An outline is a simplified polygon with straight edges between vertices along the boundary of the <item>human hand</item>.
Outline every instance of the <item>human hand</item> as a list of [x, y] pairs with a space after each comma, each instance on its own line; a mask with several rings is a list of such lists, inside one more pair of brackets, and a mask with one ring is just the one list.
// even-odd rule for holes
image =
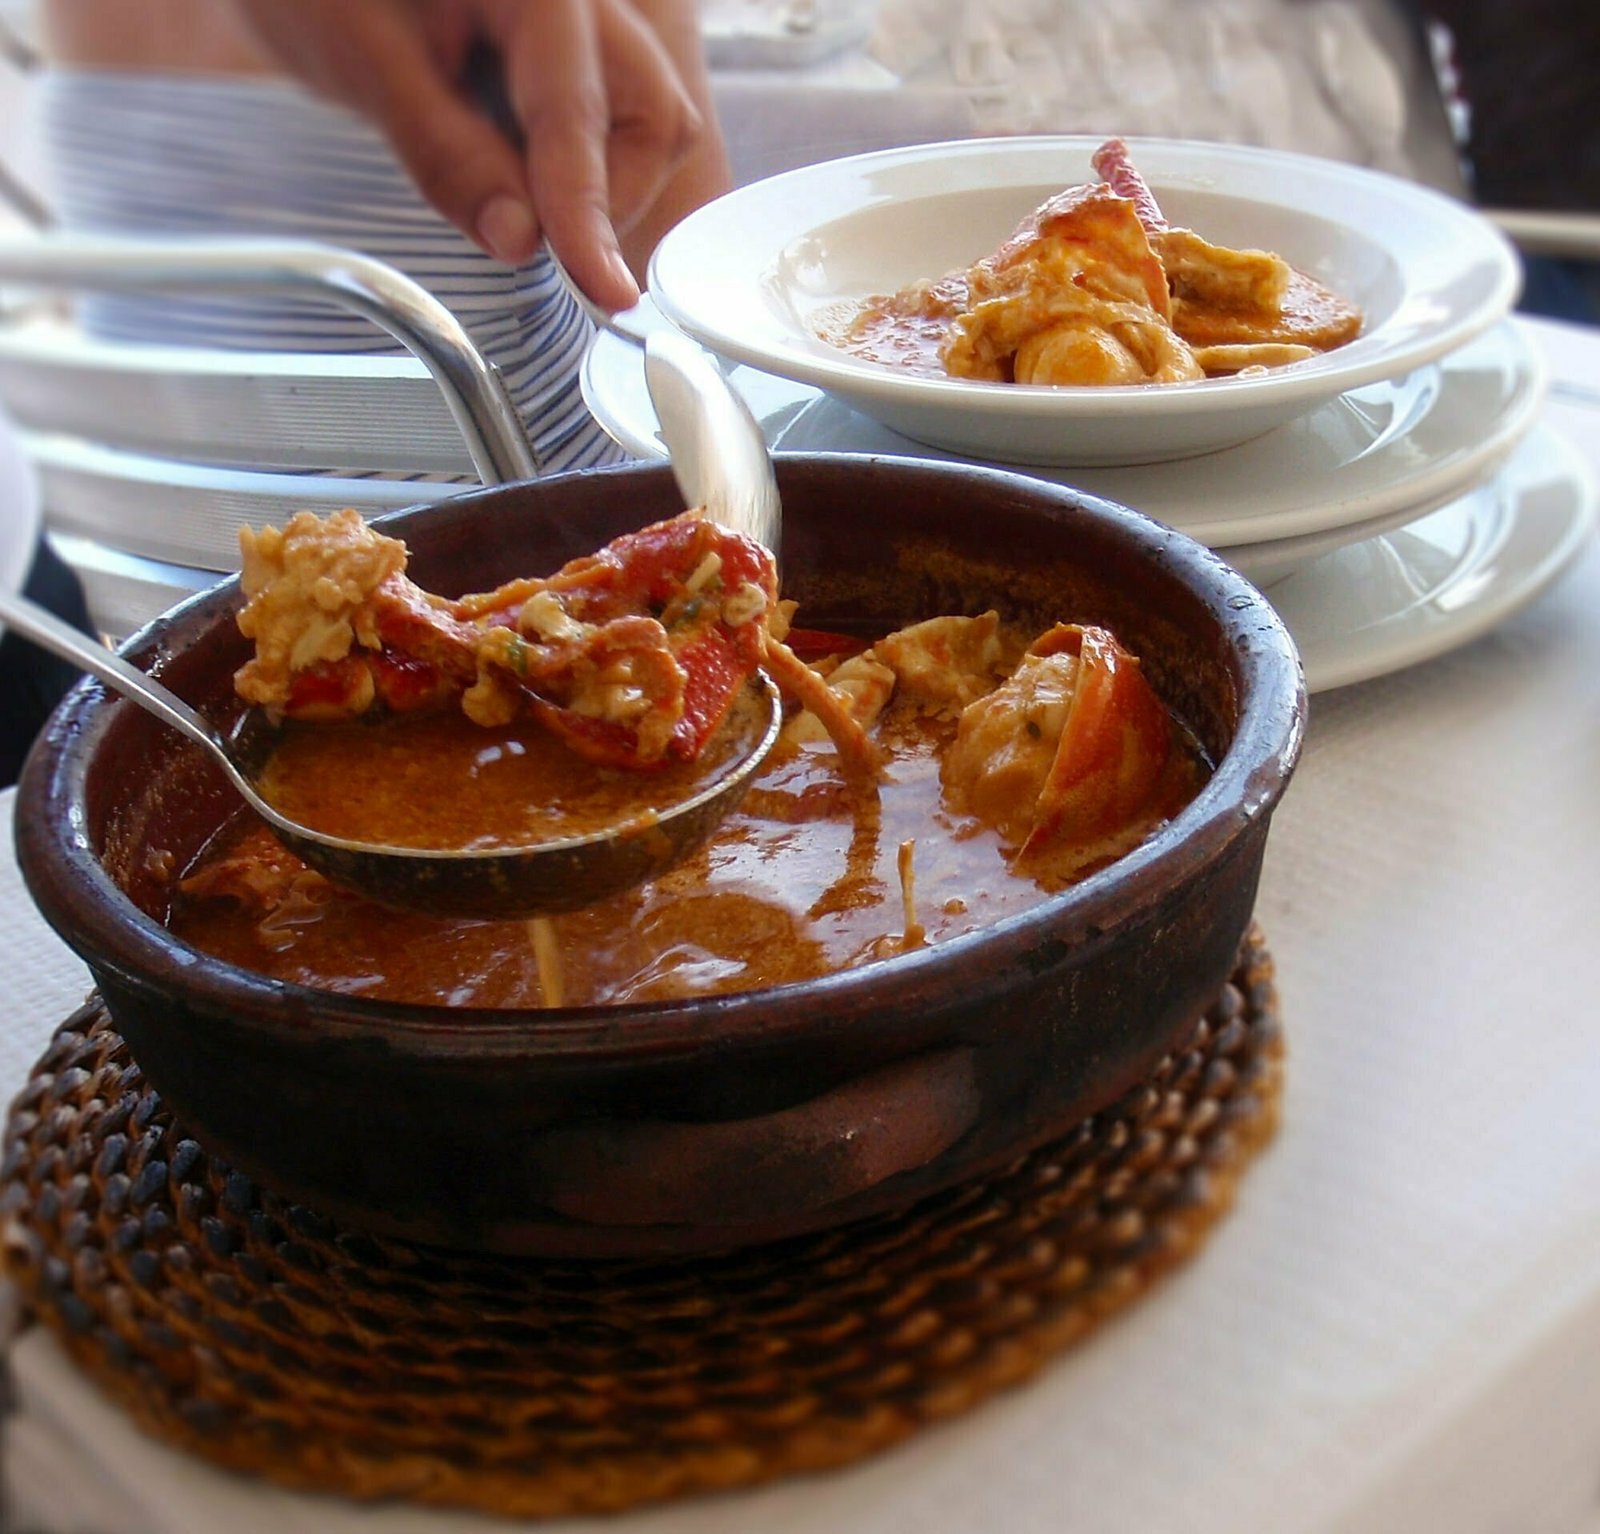
[[[280, 64], [315, 90], [358, 111], [382, 130], [425, 198], [488, 253], [512, 265], [528, 261], [544, 237], [581, 290], [606, 310], [627, 307], [638, 299], [638, 288], [621, 253], [617, 235], [643, 216], [689, 152], [703, 123], [665, 48], [627, 0], [234, 0], [239, 13]], [[524, 141], [518, 147], [462, 89], [462, 75], [474, 45], [490, 48], [500, 59], [506, 102]]]

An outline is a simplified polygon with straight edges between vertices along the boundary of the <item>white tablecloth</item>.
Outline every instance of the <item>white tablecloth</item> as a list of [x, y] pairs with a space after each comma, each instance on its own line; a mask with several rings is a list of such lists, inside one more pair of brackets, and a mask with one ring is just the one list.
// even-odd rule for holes
[[[1258, 911], [1278, 964], [1290, 1054], [1284, 1127], [1202, 1255], [1127, 1315], [1017, 1391], [857, 1469], [622, 1519], [618, 1534], [733, 1534], [747, 1530], [1170, 1534], [1571, 1534], [1600, 1528], [1600, 553], [1592, 546], [1562, 582], [1491, 635], [1424, 666], [1314, 699], [1304, 760], [1274, 824]], [[50, 1336], [33, 1328], [8, 1350], [18, 1402], [4, 1445], [20, 1518], [76, 1534], [187, 1534], [367, 1530], [374, 1534], [489, 1534], [496, 1521], [415, 1510], [356, 1508], [239, 1481], [143, 1441], [65, 1365]], [[0, 1087], [18, 1085], [55, 1024], [86, 990], [86, 974], [33, 916], [8, 850], [0, 860], [7, 1008], [0, 1018]], [[1600, 335], [1542, 324], [1559, 388], [1549, 414], [1600, 465]]]

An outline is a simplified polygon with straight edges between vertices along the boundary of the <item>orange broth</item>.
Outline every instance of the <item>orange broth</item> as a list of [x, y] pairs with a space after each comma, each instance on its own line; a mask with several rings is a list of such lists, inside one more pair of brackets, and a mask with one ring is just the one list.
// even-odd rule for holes
[[[1018, 873], [997, 833], [946, 808], [940, 786], [940, 755], [954, 737], [955, 724], [894, 704], [874, 732], [890, 759], [882, 784], [862, 786], [844, 782], [831, 744], [778, 743], [752, 790], [702, 850], [654, 881], [576, 913], [553, 918], [565, 1005], [612, 1004], [746, 990], [813, 978], [974, 931], [1035, 906], [1065, 884], [1126, 851], [1193, 797], [1207, 770], [1191, 740], [1174, 750], [1151, 817], [1105, 846], [1073, 849], [1071, 864], [1031, 876]], [[176, 897], [168, 921], [179, 936], [219, 958], [281, 980], [346, 994], [468, 1007], [539, 1007], [545, 1003], [527, 923], [439, 920], [388, 911], [305, 872], [294, 895], [264, 918], [231, 899]], [[347, 727], [357, 745], [349, 765], [369, 789], [396, 802], [401, 816], [437, 781], [437, 751], [457, 751], [467, 784], [491, 785], [497, 795], [542, 751], [535, 729], [486, 732], [451, 713], [426, 722], [429, 742], [416, 778], [386, 778], [359, 760], [362, 725]], [[195, 868], [262, 841], [265, 830], [252, 820], [225, 830]], [[910, 841], [912, 929], [909, 937], [899, 859]], [[408, 740], [425, 721], [403, 721]]]
[[266, 799], [294, 821], [322, 833], [370, 843], [418, 849], [486, 850], [512, 848], [591, 833], [660, 814], [696, 796], [741, 759], [740, 750], [751, 742], [747, 708], [740, 702], [730, 726], [717, 731], [695, 761], [669, 761], [649, 772], [612, 769], [581, 761], [556, 735], [535, 726], [485, 728], [466, 721], [458, 710], [331, 723], [287, 723], [258, 783]]

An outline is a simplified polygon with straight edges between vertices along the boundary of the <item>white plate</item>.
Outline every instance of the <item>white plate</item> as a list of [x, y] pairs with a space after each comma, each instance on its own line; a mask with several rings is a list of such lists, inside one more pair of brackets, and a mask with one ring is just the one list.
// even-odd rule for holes
[[[1402, 506], [1377, 517], [1317, 533], [1218, 547], [1217, 551], [1257, 585], [1265, 589], [1339, 548], [1373, 539], [1384, 533], [1419, 520], [1452, 498], [1448, 496], [1413, 506]], [[1491, 477], [1499, 463], [1485, 467], [1481, 482], [1465, 488], [1464, 493], [1476, 493]]]
[[1343, 348], [1261, 376], [1155, 386], [1056, 388], [916, 377], [853, 357], [815, 337], [811, 323], [823, 311], [962, 266], [995, 248], [1031, 210], [1062, 187], [1090, 179], [1094, 137], [1047, 137], [964, 141], [877, 152], [808, 166], [739, 188], [688, 215], [659, 245], [650, 264], [649, 290], [666, 317], [724, 357], [828, 390], [893, 429], [933, 446], [1010, 463], [1089, 464], [1152, 462], [1209, 451], [1246, 440], [1357, 386], [1413, 371], [1481, 333], [1507, 314], [1518, 290], [1520, 266], [1506, 238], [1470, 209], [1432, 190], [1363, 168], [1254, 148], [1150, 139], [1133, 142], [1131, 153], [1170, 219], [1222, 244], [1270, 248], [1357, 303], [1365, 315], [1364, 333]]
[[[1148, 513], [1215, 547], [1257, 546], [1259, 579], [1267, 578], [1268, 540], [1307, 539], [1296, 551], [1277, 550], [1276, 572], [1439, 505], [1486, 477], [1530, 430], [1547, 391], [1544, 364], [1521, 326], [1509, 320], [1474, 342], [1403, 378], [1361, 387], [1249, 443], [1182, 463], [1066, 470], [1028, 467], [1021, 471], [1074, 486]], [[952, 456], [914, 442], [808, 386], [737, 364], [728, 373], [775, 449], [941, 458]], [[579, 373], [585, 400], [603, 427], [627, 450], [643, 458], [666, 456], [637, 346], [602, 331], [592, 344]], [[665, 323], [647, 301], [629, 316], [642, 330]]]
[[1484, 634], [1538, 596], [1567, 567], [1594, 535], [1598, 499], [1594, 476], [1578, 453], [1553, 429], [1540, 426], [1512, 456], [1491, 483], [1401, 529], [1330, 553], [1273, 586], [1269, 596], [1300, 647], [1309, 690], [1316, 692], [1370, 679], [1443, 654]]

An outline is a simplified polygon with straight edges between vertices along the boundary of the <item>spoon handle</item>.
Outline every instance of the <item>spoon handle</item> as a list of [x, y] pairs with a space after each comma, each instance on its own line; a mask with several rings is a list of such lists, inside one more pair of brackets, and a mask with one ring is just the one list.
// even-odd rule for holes
[[213, 730], [199, 714], [160, 683], [105, 646], [93, 640], [24, 596], [0, 590], [0, 622], [10, 629], [86, 671], [144, 707], [218, 757], [226, 756]]

